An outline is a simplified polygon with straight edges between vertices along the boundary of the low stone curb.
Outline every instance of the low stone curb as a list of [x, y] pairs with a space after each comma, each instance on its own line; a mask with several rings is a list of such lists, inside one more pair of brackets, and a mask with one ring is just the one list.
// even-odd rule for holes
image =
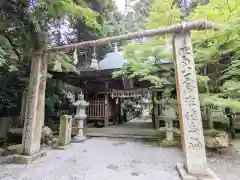
[[88, 134], [85, 136], [90, 137], [98, 137], [113, 138], [123, 138], [138, 139], [157, 139], [154, 137], [148, 136], [144, 136], [128, 135], [122, 135], [114, 134], [116, 135], [110, 134], [112, 135], [102, 134]]

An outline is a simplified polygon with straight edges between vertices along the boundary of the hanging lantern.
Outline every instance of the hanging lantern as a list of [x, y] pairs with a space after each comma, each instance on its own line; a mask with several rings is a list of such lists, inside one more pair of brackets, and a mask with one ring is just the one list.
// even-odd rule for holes
[[119, 52], [118, 46], [116, 42], [114, 45], [114, 52]]
[[74, 63], [75, 65], [79, 62], [78, 61], [77, 49], [75, 49], [73, 55]]
[[116, 104], [119, 104], [119, 101], [117, 97], [116, 100]]
[[90, 68], [93, 69], [98, 70], [99, 69], [98, 60], [96, 58], [96, 48], [94, 45], [93, 59], [92, 57]]
[[98, 64], [98, 60], [94, 59], [92, 59], [91, 62], [90, 68], [93, 69], [94, 69], [98, 70], [99, 68]]

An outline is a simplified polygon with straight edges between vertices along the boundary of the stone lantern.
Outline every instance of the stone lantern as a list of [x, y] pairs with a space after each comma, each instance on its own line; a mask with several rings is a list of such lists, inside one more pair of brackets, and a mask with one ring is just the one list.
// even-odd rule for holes
[[85, 137], [83, 131], [84, 125], [84, 121], [87, 117], [86, 112], [86, 107], [90, 106], [89, 105], [89, 103], [84, 100], [84, 96], [82, 93], [78, 96], [78, 100], [72, 104], [75, 106], [76, 106], [77, 110], [76, 108], [76, 113], [74, 117], [76, 122], [77, 122], [77, 134], [74, 138], [75, 143], [76, 142], [80, 142], [85, 140]]
[[177, 119], [176, 112], [175, 108], [171, 107], [165, 107], [165, 109], [163, 113], [164, 120], [166, 125], [165, 128], [166, 126], [166, 140], [169, 141], [173, 141], [174, 139], [173, 124], [173, 120]]
[[175, 103], [176, 105], [176, 99], [175, 101], [172, 97], [171, 99], [171, 91], [170, 89], [166, 89], [163, 93], [162, 95], [163, 99], [160, 102], [160, 103], [164, 108], [163, 115], [162, 113], [165, 123], [166, 133], [166, 137], [165, 141], [174, 141], [174, 136], [173, 121], [177, 119], [176, 110]]

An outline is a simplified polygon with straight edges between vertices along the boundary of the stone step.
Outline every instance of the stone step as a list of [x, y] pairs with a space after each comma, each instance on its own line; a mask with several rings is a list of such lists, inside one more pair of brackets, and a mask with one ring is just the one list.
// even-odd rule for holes
[[99, 133], [87, 133], [86, 136], [89, 137], [98, 137], [113, 138], [124, 138], [139, 139], [155, 139], [157, 138], [151, 135], [141, 135], [125, 134], [109, 134], [103, 133], [105, 134]]

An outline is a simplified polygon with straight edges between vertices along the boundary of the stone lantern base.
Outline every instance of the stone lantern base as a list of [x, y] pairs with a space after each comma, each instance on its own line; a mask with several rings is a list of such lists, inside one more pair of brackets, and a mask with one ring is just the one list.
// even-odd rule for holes
[[83, 142], [88, 139], [86, 136], [77, 136], [73, 137], [73, 138], [71, 142], [75, 143], [79, 143]]

